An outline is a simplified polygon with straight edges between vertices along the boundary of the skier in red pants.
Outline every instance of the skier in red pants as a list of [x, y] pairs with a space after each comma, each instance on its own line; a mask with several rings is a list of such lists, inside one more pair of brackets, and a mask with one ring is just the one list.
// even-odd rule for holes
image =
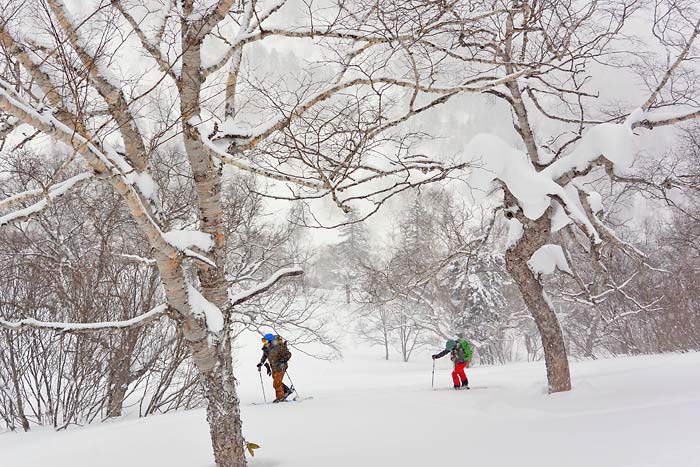
[[463, 339], [450, 340], [446, 341], [446, 349], [436, 354], [432, 355], [433, 359], [441, 358], [449, 353], [451, 354], [451, 359], [454, 363], [454, 369], [452, 373], [452, 377], [455, 391], [462, 388], [469, 389], [467, 375], [466, 377], [465, 369], [468, 365], [472, 356], [471, 348], [468, 342]]

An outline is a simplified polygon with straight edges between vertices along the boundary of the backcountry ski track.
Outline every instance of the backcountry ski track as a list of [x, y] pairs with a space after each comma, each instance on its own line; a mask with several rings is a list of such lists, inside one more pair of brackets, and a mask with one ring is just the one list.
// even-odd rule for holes
[[[482, 385], [478, 386], [472, 386], [471, 385], [469, 389], [462, 388], [458, 391], [467, 392], [474, 390], [488, 389], [490, 387], [486, 386], [480, 386]], [[452, 387], [438, 387], [433, 389], [435, 391], [452, 391], [456, 392], [458, 390], [456, 390]]]
[[253, 402], [248, 405], [271, 405], [275, 404], [292, 403], [297, 403], [312, 399], [313, 399], [313, 396], [307, 396], [302, 398], [300, 397], [293, 398], [285, 400], [281, 402], [277, 403], [271, 401], [267, 402]]

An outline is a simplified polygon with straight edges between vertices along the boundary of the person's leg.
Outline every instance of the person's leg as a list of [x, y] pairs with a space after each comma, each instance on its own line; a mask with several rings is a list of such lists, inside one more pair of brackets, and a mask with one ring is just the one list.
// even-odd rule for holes
[[458, 365], [460, 364], [455, 364], [455, 366], [451, 375], [452, 375], [453, 383], [454, 388], [458, 388], [461, 387], [461, 381], [458, 372]]
[[276, 400], [280, 400], [284, 399], [285, 393], [283, 386], [284, 386], [282, 380], [284, 376], [284, 372], [273, 372], [272, 374], [273, 382], [273, 386], [275, 390]]
[[460, 381], [461, 386], [464, 387], [468, 387], [468, 379], [465, 372], [465, 369], [467, 365], [466, 362], [464, 363], [458, 363], [455, 367], [455, 371], [456, 371]]

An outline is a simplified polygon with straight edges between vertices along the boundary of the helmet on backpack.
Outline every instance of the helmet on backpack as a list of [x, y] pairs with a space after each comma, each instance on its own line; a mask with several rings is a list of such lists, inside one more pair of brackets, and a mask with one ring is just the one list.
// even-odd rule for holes
[[263, 341], [271, 342], [275, 337], [273, 334], [269, 333], [265, 335], [262, 338]]
[[456, 346], [456, 341], [455, 341], [451, 339], [446, 341], [446, 349], [450, 351], [452, 351]]

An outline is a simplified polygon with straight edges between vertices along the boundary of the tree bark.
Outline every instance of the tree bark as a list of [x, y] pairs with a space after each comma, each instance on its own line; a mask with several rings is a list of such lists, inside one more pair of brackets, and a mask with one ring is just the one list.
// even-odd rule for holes
[[527, 221], [521, 239], [508, 249], [506, 253], [506, 268], [518, 286], [524, 301], [536, 323], [541, 337], [544, 353], [548, 379], [549, 393], [567, 391], [571, 389], [570, 374], [565, 345], [560, 325], [553, 308], [539, 280], [530, 269], [527, 263], [534, 252], [547, 243], [550, 235], [551, 224], [550, 215], [546, 213], [538, 219]]
[[14, 346], [9, 332], [7, 332], [5, 337], [7, 342], [11, 373], [11, 376], [15, 392], [15, 401], [17, 408], [17, 416], [20, 420], [24, 432], [30, 432], [30, 426], [27, 418], [24, 412], [24, 407], [20, 384], [20, 376], [16, 364], [14, 356]]
[[113, 360], [110, 364], [110, 373], [109, 377], [107, 401], [108, 405], [107, 412], [107, 418], [120, 417], [122, 414], [122, 408], [128, 386], [129, 362], [120, 355]]
[[214, 454], [217, 467], [245, 467], [247, 463], [245, 455], [245, 441], [243, 437], [239, 403], [232, 366], [229, 334], [226, 330], [226, 339], [220, 346], [217, 356], [217, 365], [210, 371], [201, 374], [200, 378], [205, 390], [205, 395], [208, 402], [207, 407], [207, 417]]
[[[218, 267], [198, 262], [197, 266], [202, 295], [224, 312], [228, 304], [228, 284], [225, 271], [227, 245], [224, 230], [221, 197], [222, 167], [214, 161], [204, 147], [197, 129], [190, 122], [190, 118], [201, 114], [200, 95], [204, 80], [201, 67], [201, 43], [203, 38], [201, 25], [195, 25], [184, 19], [182, 33], [183, 44], [187, 45], [183, 52], [181, 77], [178, 83], [179, 90], [185, 148], [192, 171], [196, 190], [200, 230], [211, 235], [214, 245], [207, 255]], [[197, 325], [193, 320], [192, 327], [185, 323], [186, 337], [190, 332], [194, 338], [189, 341], [197, 343], [193, 347], [193, 358], [199, 370], [207, 401], [207, 413], [213, 450], [217, 467], [243, 467], [247, 465], [238, 397], [235, 386], [230, 341], [230, 317], [224, 315], [224, 329], [215, 336], [209, 335], [206, 340], [199, 339]], [[182, 5], [186, 16], [192, 12], [193, 0], [188, 0]]]
[[118, 346], [115, 350], [109, 363], [108, 390], [108, 409], [107, 418], [118, 417], [122, 416], [122, 410], [128, 387], [131, 381], [131, 366], [134, 350], [139, 336], [140, 328], [125, 331]]

